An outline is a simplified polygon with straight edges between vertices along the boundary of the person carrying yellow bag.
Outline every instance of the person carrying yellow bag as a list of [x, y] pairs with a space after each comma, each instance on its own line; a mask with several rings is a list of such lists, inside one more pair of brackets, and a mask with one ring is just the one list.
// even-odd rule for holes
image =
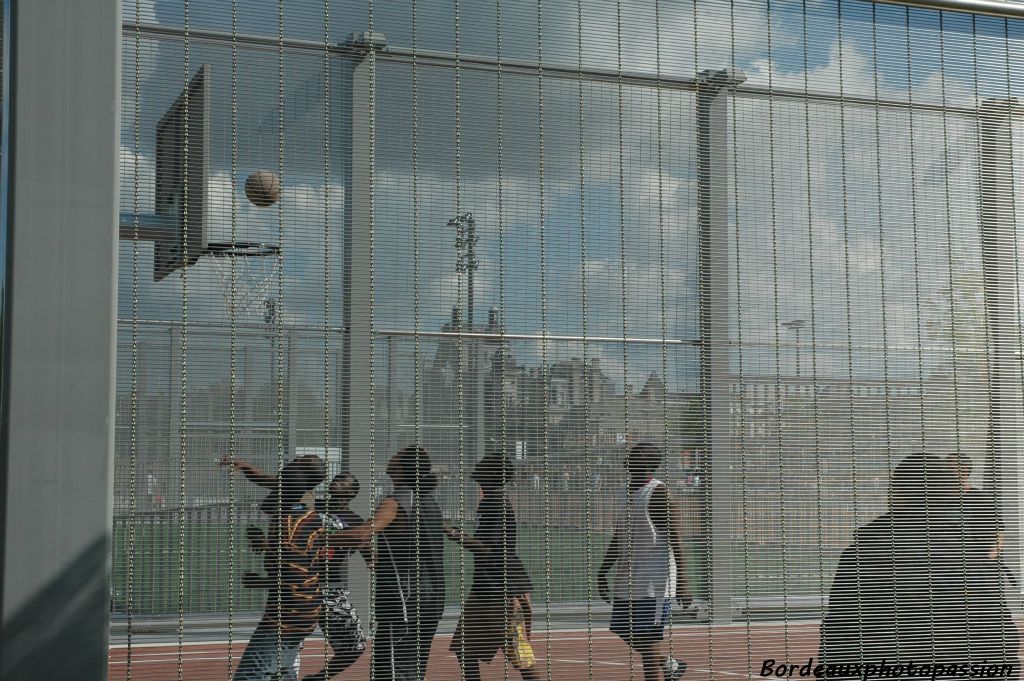
[[519, 670], [531, 670], [535, 664], [535, 655], [529, 640], [528, 617], [532, 620], [532, 613], [529, 602], [529, 594], [525, 594], [521, 602], [520, 598], [513, 598], [513, 611], [508, 620], [505, 640], [503, 648], [506, 658], [513, 667]]
[[512, 473], [512, 464], [503, 454], [489, 453], [476, 465], [472, 476], [482, 489], [475, 534], [471, 535], [459, 528], [445, 528], [449, 537], [474, 555], [473, 582], [465, 601], [460, 619], [450, 647], [459, 659], [464, 681], [480, 681], [480, 662], [491, 662], [499, 649], [503, 649], [507, 660], [517, 670], [525, 681], [540, 681], [529, 639], [532, 626], [531, 583], [525, 567], [517, 554], [517, 525], [513, 509], [504, 492], [505, 485]]

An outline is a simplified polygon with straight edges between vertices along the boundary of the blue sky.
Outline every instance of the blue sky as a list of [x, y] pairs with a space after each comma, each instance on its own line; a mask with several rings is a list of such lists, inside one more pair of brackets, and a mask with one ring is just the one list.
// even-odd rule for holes
[[[477, 317], [503, 297], [509, 331], [574, 334], [633, 335], [659, 337], [664, 331], [671, 339], [697, 336], [694, 113], [690, 94], [666, 91], [661, 102], [660, 166], [657, 103], [654, 90], [624, 87], [621, 126], [615, 85], [586, 85], [583, 94], [584, 189], [579, 185], [579, 92], [575, 83], [549, 80], [544, 87], [544, 190], [540, 187], [539, 94], [536, 77], [504, 76], [502, 87], [502, 165], [499, 175], [495, 77], [461, 74], [461, 146], [455, 147], [453, 72], [421, 67], [417, 75], [418, 164], [412, 168], [411, 69], [391, 64], [378, 71], [377, 310], [380, 327], [411, 327], [414, 279], [419, 287], [420, 329], [439, 328], [459, 296], [450, 233], [443, 226], [457, 207], [477, 214], [482, 236]], [[741, 275], [729, 292], [736, 338], [766, 344], [749, 350], [743, 364], [751, 371], [791, 373], [795, 354], [777, 323], [797, 317], [810, 321], [804, 344], [891, 346], [888, 370], [893, 377], [914, 375], [918, 359], [915, 348], [938, 325], [942, 288], [949, 285], [951, 260], [969, 279], [978, 272], [975, 131], [969, 119], [885, 110], [878, 127], [872, 108], [821, 106], [781, 100], [771, 110], [760, 100], [742, 99], [735, 108], [734, 207], [728, 258]], [[654, 1], [622, 3], [619, 30], [615, 3], [585, 0], [582, 35], [578, 31], [576, 2], [544, 2], [540, 26], [544, 61], [576, 66], [580, 40], [584, 66], [615, 69], [620, 59], [624, 70], [682, 76], [735, 63], [747, 73], [749, 84], [840, 93], [867, 96], [971, 106], [980, 99], [1024, 91], [1017, 66], [1021, 24], [952, 14], [928, 12], [860, 2], [772, 2], [770, 32], [766, 2], [660, 2], [661, 32], [655, 36]], [[285, 240], [286, 310], [290, 320], [320, 323], [326, 282], [331, 323], [340, 323], [340, 228], [344, 202], [340, 159], [347, 146], [333, 117], [326, 139], [332, 152], [326, 161], [322, 58], [287, 55], [285, 67], [285, 195], [281, 213], [236, 203], [241, 233]], [[214, 191], [223, 228], [247, 170], [278, 165], [278, 55], [242, 51], [239, 66], [239, 177], [230, 178], [230, 50], [195, 44], [189, 59], [214, 63]], [[148, 131], [182, 85], [181, 46], [143, 42], [140, 76], [141, 139], [138, 157], [134, 149], [134, 37], [128, 32], [125, 68], [125, 187], [132, 188], [136, 163], [142, 193], [153, 161]], [[502, 57], [532, 60], [539, 54], [536, 0], [501, 0]], [[418, 1], [415, 44], [421, 50], [454, 50], [454, 3]], [[462, 53], [495, 55], [495, 4], [462, 2], [459, 11]], [[413, 46], [411, 3], [376, 0], [373, 25], [395, 46]], [[324, 37], [323, 2], [285, 0], [284, 35], [316, 40]], [[820, 351], [820, 375], [879, 377], [880, 351], [857, 351], [852, 370], [843, 351]], [[241, 32], [277, 35], [277, 0], [239, 2], [238, 25]], [[142, 314], [166, 319], [180, 309], [180, 281], [153, 286], [142, 281]], [[328, 30], [331, 41], [367, 26], [366, 2], [330, 2]], [[216, 283], [200, 263], [191, 274], [193, 316], [222, 317]], [[231, 2], [208, 0], [190, 7], [191, 27], [230, 30]], [[143, 21], [181, 25], [182, 1], [156, 0], [138, 8]], [[595, 349], [622, 381], [621, 348]], [[341, 110], [341, 66], [331, 68], [333, 116]], [[673, 357], [679, 376], [694, 376], [692, 352]], [[419, 267], [414, 270], [411, 227], [417, 217], [421, 247]], [[130, 245], [122, 249], [122, 292], [130, 287]], [[632, 361], [628, 381], [639, 381], [639, 366], [661, 367], [657, 358]], [[949, 361], [949, 349], [941, 349], [923, 362], [931, 368]], [[557, 351], [524, 346], [525, 362]], [[412, 214], [412, 182], [419, 186], [418, 216]], [[540, 244], [542, 201], [545, 255], [542, 275]], [[460, 185], [453, 176], [457, 150], [461, 165]], [[580, 348], [565, 345], [556, 354], [579, 354]], [[331, 251], [326, 278], [323, 268], [325, 243]], [[125, 17], [134, 19], [136, 6], [127, 0]], [[963, 343], [984, 341], [970, 329]]]

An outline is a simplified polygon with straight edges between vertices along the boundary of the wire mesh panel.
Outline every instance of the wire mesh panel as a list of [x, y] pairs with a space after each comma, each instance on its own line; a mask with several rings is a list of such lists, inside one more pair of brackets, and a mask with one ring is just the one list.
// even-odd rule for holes
[[[143, 3], [125, 2], [115, 491], [111, 678], [565, 679], [716, 679], [811, 675], [818, 664], [842, 677], [912, 663], [971, 673], [1017, 662], [1021, 385], [1016, 178], [1021, 169], [1016, 21], [857, 2], [511, 0], [397, 3], [284, 0]], [[160, 254], [173, 247], [180, 257], [173, 271], [157, 276]]]

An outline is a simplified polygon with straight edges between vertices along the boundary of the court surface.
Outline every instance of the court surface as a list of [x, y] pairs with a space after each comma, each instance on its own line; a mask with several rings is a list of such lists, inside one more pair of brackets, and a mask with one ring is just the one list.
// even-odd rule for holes
[[[770, 658], [803, 664], [816, 654], [818, 625], [814, 622], [772, 622], [709, 627], [705, 625], [676, 626], [670, 634], [673, 653], [689, 662], [686, 679], [758, 679], [763, 659]], [[229, 645], [226, 641], [185, 643], [180, 653], [176, 644], [145, 644], [133, 646], [130, 652], [125, 645], [111, 646], [109, 680], [143, 679], [147, 681], [208, 680], [227, 680], [245, 645], [245, 638], [241, 636]], [[533, 642], [542, 676], [561, 681], [580, 681], [592, 679], [602, 681], [643, 680], [639, 658], [630, 659], [627, 648], [616, 636], [596, 627], [589, 636], [585, 629], [534, 633]], [[428, 681], [455, 681], [459, 678], [457, 662], [448, 648], [450, 636], [439, 636], [434, 640], [427, 677]], [[306, 641], [301, 658], [303, 675], [317, 671], [324, 662], [324, 644], [318, 637]], [[483, 680], [519, 679], [514, 669], [506, 671], [500, 654], [494, 663], [483, 668]], [[369, 679], [367, 653], [356, 665], [335, 679]]]

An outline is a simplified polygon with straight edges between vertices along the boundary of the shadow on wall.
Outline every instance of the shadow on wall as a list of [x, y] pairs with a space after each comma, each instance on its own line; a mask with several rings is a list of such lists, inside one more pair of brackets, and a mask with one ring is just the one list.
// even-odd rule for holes
[[[43, 679], [106, 679], [108, 631], [109, 587], [107, 578], [109, 558], [109, 539], [104, 538], [96, 541], [68, 563], [69, 567], [17, 611], [4, 618], [0, 632], [0, 678], [4, 681], [37, 681]], [[88, 670], [104, 670], [102, 675], [93, 673]]]

